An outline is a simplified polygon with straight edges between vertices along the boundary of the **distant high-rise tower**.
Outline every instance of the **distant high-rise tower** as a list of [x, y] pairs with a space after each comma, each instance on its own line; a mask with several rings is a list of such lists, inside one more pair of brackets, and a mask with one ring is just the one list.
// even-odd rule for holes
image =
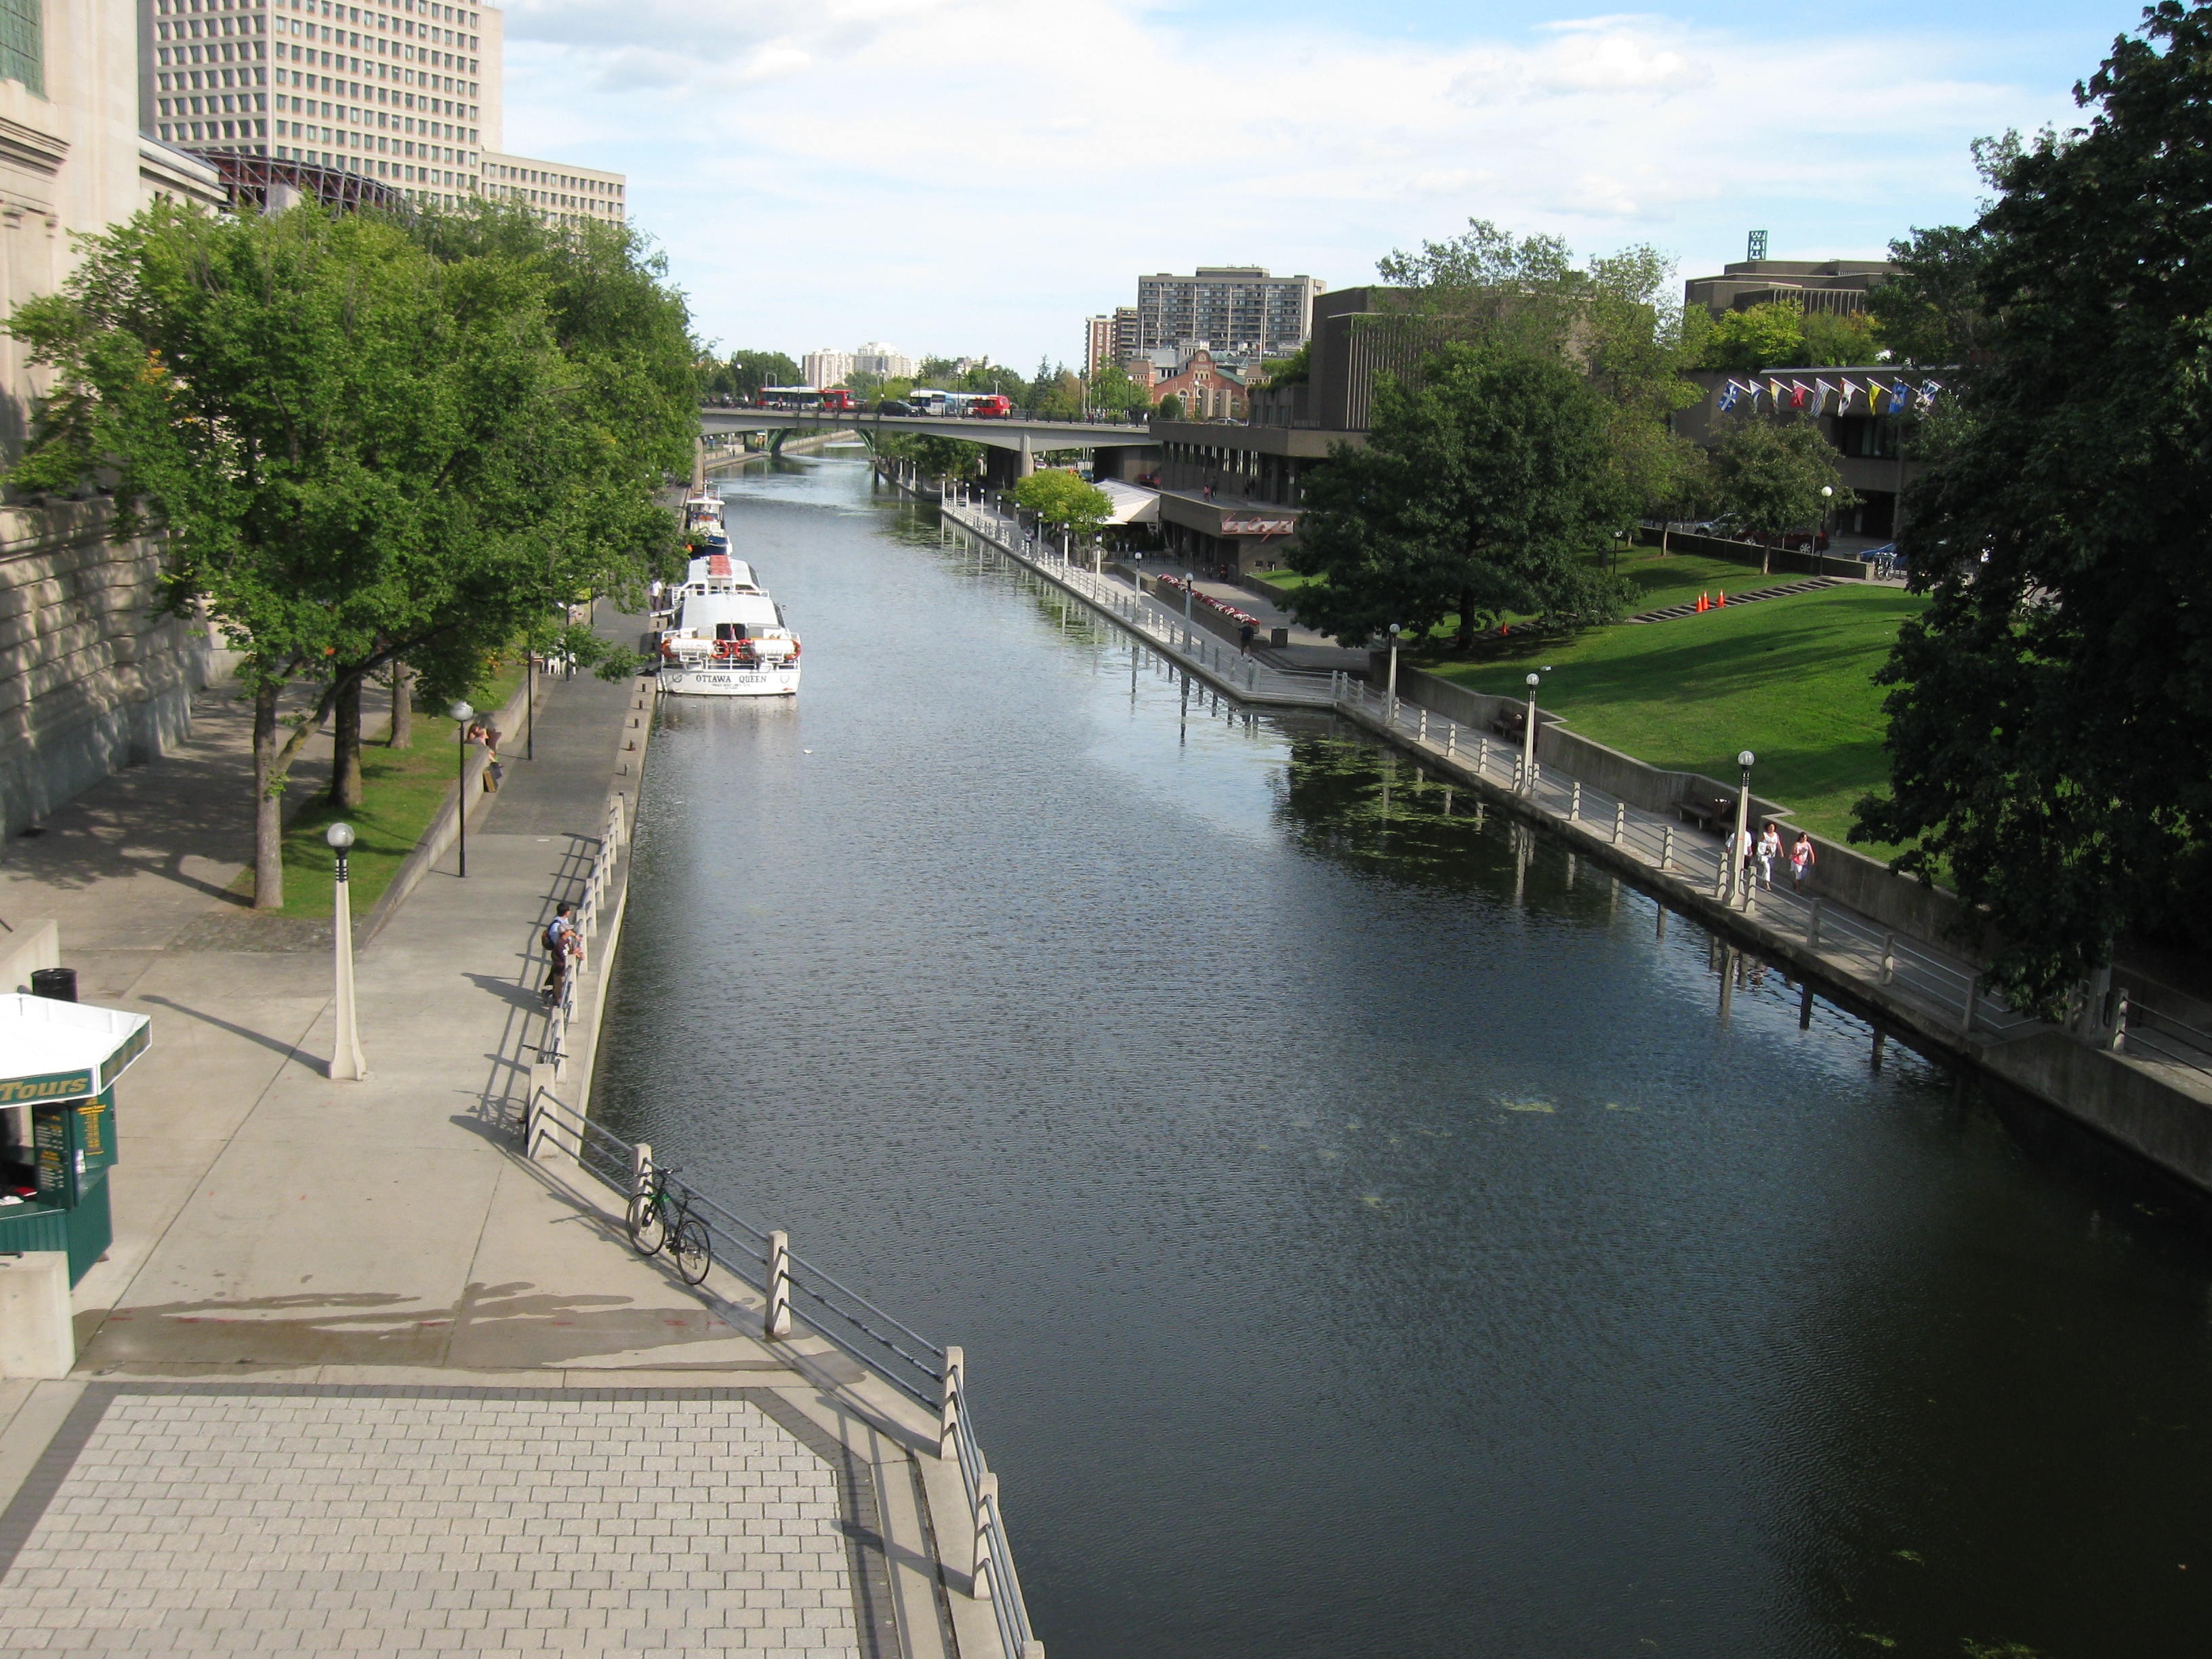
[[1307, 276], [1276, 278], [1261, 268], [1200, 268], [1191, 276], [1158, 274], [1139, 277], [1136, 350], [1205, 345], [1216, 355], [1259, 358], [1289, 355], [1304, 343], [1310, 332], [1313, 301], [1326, 284]]

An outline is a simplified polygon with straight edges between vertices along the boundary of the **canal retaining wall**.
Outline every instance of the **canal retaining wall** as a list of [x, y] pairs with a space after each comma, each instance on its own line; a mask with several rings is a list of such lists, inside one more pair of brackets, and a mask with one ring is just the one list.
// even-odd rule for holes
[[[1571, 732], [1540, 713], [1535, 787], [1522, 787], [1517, 745], [1484, 735], [1515, 700], [1486, 696], [1402, 668], [1400, 690], [1428, 693], [1458, 712], [1416, 721], [1352, 676], [1337, 676], [1321, 702], [1544, 830], [1725, 939], [1753, 948], [1849, 1011], [2020, 1089], [2197, 1187], [2212, 1192], [2212, 1046], [2199, 1054], [2183, 1042], [2173, 1064], [2118, 1051], [2124, 1031], [2085, 1014], [2080, 1030], [2065, 1030], [2006, 1009], [1981, 988], [1979, 962], [1941, 946], [1960, 912], [1955, 896], [1897, 875], [1863, 854], [1818, 837], [1818, 892], [1809, 900], [1785, 891], [1753, 899], [1727, 894], [1719, 838], [1672, 823], [1685, 799], [1730, 797], [1729, 786], [1697, 774], [1666, 772]], [[948, 501], [940, 503], [950, 518], [1234, 699], [1261, 703], [1294, 702], [1283, 678], [1239, 663], [1169, 648], [1157, 602], [1024, 547], [1004, 521]], [[1753, 812], [1785, 817], [1781, 805], [1753, 799]]]
[[[1812, 888], [1891, 928], [1935, 941], [1972, 933], [1965, 907], [1952, 891], [1901, 875], [1855, 848], [1813, 834], [1815, 858]], [[1561, 718], [1540, 708], [1537, 758], [1547, 769], [1556, 769], [1645, 811], [1673, 816], [1686, 804], [1735, 800], [1739, 787], [1703, 775], [1658, 768], [1572, 731]], [[1525, 699], [1481, 693], [1401, 662], [1397, 672], [1398, 696], [1404, 701], [1479, 729], [1496, 729], [1503, 718], [1519, 719], [1528, 708]], [[1787, 822], [1793, 811], [1786, 804], [1753, 794], [1749, 812], [1754, 825], [1769, 818]], [[1370, 677], [1377, 686], [1387, 680], [1386, 652]]]

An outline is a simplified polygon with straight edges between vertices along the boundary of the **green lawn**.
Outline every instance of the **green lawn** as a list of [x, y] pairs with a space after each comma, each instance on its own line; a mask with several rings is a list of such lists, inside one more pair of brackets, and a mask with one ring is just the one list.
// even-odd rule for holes
[[[1539, 696], [1543, 706], [1562, 714], [1576, 732], [1659, 767], [1698, 772], [1725, 781], [1734, 777], [1734, 755], [1747, 746], [1759, 757], [1753, 785], [1762, 795], [1794, 808], [1796, 823], [1840, 841], [1848, 828], [1852, 802], [1887, 779], [1881, 690], [1871, 682], [1902, 621], [1921, 611], [1923, 600], [1894, 589], [1854, 584], [1673, 621], [1594, 629], [1571, 640], [1536, 642], [1480, 664], [1424, 663], [1433, 672], [1486, 693], [1525, 696], [1523, 678], [1531, 666], [1552, 665]], [[1678, 556], [1663, 562], [1689, 566], [1691, 560]]]
[[[1661, 558], [1656, 549], [1638, 546], [1613, 553], [1593, 553], [1588, 561], [1594, 566], [1616, 573], [1630, 588], [1625, 614], [1632, 615], [1695, 600], [1700, 593], [1740, 592], [1803, 579], [1793, 572], [1762, 576], [1755, 566], [1701, 555], [1674, 553]], [[1297, 592], [1324, 579], [1285, 570], [1262, 573], [1261, 580], [1293, 601]], [[1431, 637], [1448, 641], [1456, 630], [1458, 618], [1452, 615], [1438, 624]], [[1516, 626], [1529, 619], [1516, 614], [1507, 618]]]
[[[362, 761], [364, 801], [361, 810], [342, 814], [332, 811], [321, 787], [305, 799], [295, 791], [283, 841], [285, 902], [280, 915], [308, 918], [328, 917], [333, 904], [334, 858], [323, 836], [332, 818], [343, 816], [357, 833], [349, 857], [350, 897], [356, 922], [377, 902], [441, 806], [456, 775], [458, 747], [453, 722], [437, 712], [417, 708], [412, 747], [393, 750], [379, 736], [364, 742]], [[517, 690], [526, 670], [520, 664], [505, 668], [471, 698], [488, 712], [501, 709]], [[502, 752], [519, 755], [520, 732], [502, 732]], [[250, 864], [232, 890], [250, 896], [253, 878]]]
[[1640, 546], [1620, 551], [1616, 572], [1632, 589], [1626, 614], [1632, 615], [1696, 600], [1700, 593], [1747, 592], [1804, 579], [1801, 573], [1780, 573], [1762, 576], [1756, 566], [1700, 555], [1675, 553], [1660, 558], [1656, 550]]

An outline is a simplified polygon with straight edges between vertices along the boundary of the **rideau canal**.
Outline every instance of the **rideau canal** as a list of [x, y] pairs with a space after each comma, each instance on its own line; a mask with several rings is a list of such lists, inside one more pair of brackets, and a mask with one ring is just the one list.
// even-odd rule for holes
[[732, 533], [805, 637], [805, 686], [796, 703], [661, 702], [595, 1109], [924, 1331], [962, 1345], [1035, 1621], [1054, 1659], [2010, 1654], [2061, 1659], [2203, 1653], [2212, 1636], [2212, 1231], [2203, 1207], [2039, 1109], [1990, 1094], [1892, 1042], [1877, 1070], [1867, 1024], [1820, 1000], [1802, 1026], [1797, 988], [1643, 896], [1325, 716], [1251, 717], [1133, 657], [1129, 642], [833, 456], [764, 465], [726, 483]]

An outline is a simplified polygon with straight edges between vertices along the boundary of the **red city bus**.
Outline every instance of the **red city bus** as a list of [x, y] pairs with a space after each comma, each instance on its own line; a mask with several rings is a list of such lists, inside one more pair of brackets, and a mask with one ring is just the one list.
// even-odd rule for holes
[[836, 412], [856, 412], [860, 406], [854, 393], [848, 388], [835, 387], [823, 391], [820, 395], [820, 408], [825, 411]]
[[992, 394], [975, 397], [968, 405], [965, 413], [973, 417], [985, 417], [1005, 418], [1012, 416], [1012, 406], [1010, 399], [1004, 395]]

